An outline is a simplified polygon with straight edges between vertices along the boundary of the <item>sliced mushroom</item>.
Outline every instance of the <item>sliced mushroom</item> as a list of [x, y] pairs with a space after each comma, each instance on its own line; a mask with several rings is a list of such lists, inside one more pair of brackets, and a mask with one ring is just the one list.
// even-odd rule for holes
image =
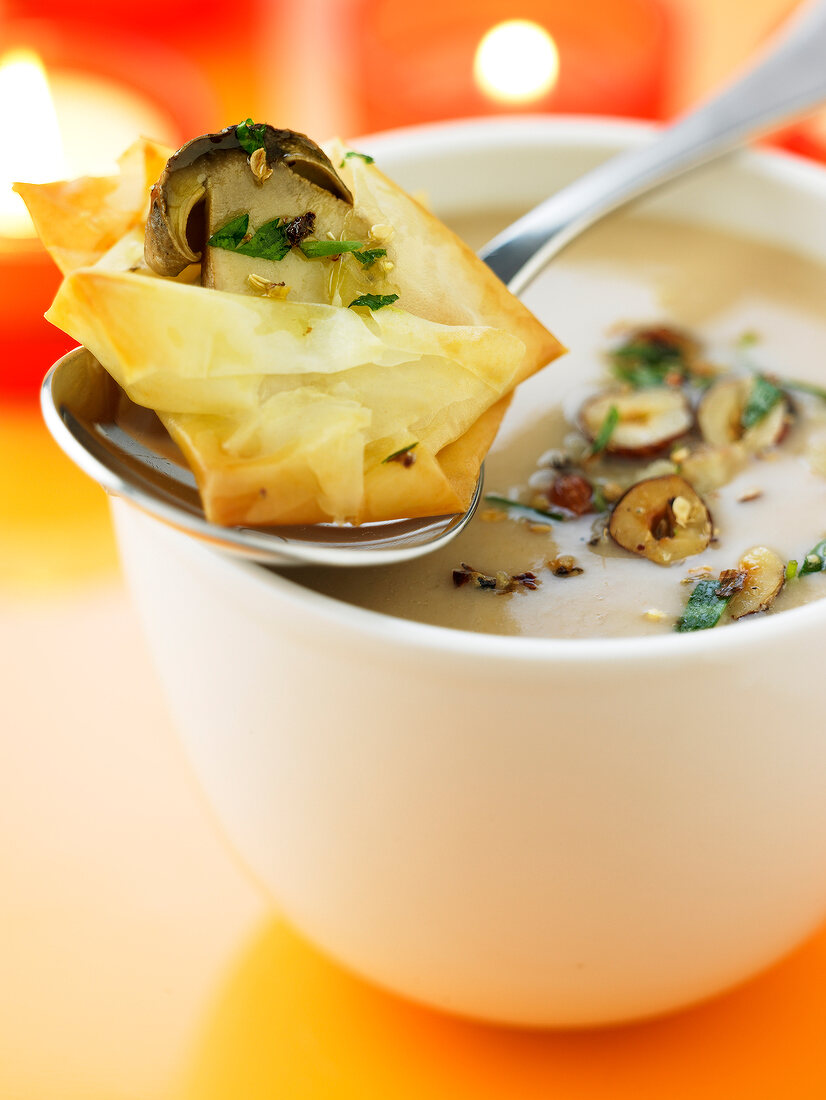
[[775, 600], [784, 586], [786, 566], [784, 561], [773, 551], [765, 547], [755, 547], [742, 556], [737, 567], [738, 572], [746, 574], [742, 588], [731, 599], [728, 606], [729, 614], [735, 619], [766, 610]]
[[744, 428], [742, 421], [755, 381], [751, 376], [724, 379], [714, 384], [705, 395], [699, 405], [697, 416], [699, 427], [706, 442], [717, 447], [724, 447], [739, 441], [750, 454], [780, 444], [788, 429], [791, 417], [790, 405], [784, 394], [762, 419], [749, 428]]
[[711, 516], [704, 502], [687, 481], [678, 475], [669, 475], [661, 477], [643, 480], [632, 486], [616, 504], [609, 523], [609, 533], [617, 544], [660, 565], [668, 565], [704, 551], [709, 544], [713, 531]]
[[201, 262], [201, 284], [239, 293], [255, 293], [248, 276], [253, 275], [266, 282], [283, 282], [301, 289], [304, 300], [323, 299], [323, 265], [309, 263], [294, 251], [281, 261], [242, 254], [229, 248], [206, 247], [211, 237], [241, 215], [249, 215], [247, 236], [278, 218], [282, 225], [296, 224], [296, 240], [312, 231], [340, 239], [346, 229], [367, 229], [354, 222], [352, 195], [323, 151], [305, 135], [268, 126], [256, 127], [263, 145], [248, 156], [240, 141], [234, 125], [219, 133], [204, 135], [186, 144], [171, 157], [153, 190], [145, 237], [145, 256], [148, 266], [161, 275], [175, 276], [191, 264]]
[[591, 440], [596, 440], [612, 407], [617, 408], [618, 420], [604, 448], [606, 452], [619, 457], [640, 458], [655, 455], [663, 451], [689, 431], [693, 424], [693, 413], [685, 395], [679, 389], [658, 387], [631, 392], [603, 393], [588, 400], [582, 408], [580, 416], [583, 429]]

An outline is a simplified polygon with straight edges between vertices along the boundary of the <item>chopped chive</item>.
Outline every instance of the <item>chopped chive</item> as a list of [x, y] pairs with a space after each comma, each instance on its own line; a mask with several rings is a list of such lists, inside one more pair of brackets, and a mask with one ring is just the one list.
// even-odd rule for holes
[[415, 456], [410, 453], [418, 446], [418, 440], [392, 453], [382, 460], [382, 464], [401, 460], [403, 465], [412, 465], [412, 461], [408, 464], [405, 460], [408, 456], [411, 460], [415, 460]]
[[495, 494], [486, 494], [484, 498], [486, 502], [496, 507], [507, 509], [525, 518], [534, 520], [536, 522], [546, 522], [550, 520], [558, 522], [565, 522], [567, 517], [560, 513], [531, 507]]
[[303, 241], [299, 246], [302, 252], [308, 257], [322, 257], [338, 255], [351, 252], [356, 252], [363, 245], [358, 241]]
[[349, 303], [348, 308], [359, 307], [365, 307], [373, 310], [377, 310], [393, 303], [398, 300], [399, 294], [379, 295], [366, 294], [358, 297]]
[[712, 628], [718, 624], [731, 596], [719, 596], [720, 582], [716, 577], [699, 580], [690, 596], [682, 617], [678, 621], [675, 629], [679, 632], [690, 632]]
[[591, 455], [596, 455], [605, 450], [615, 430], [620, 418], [619, 410], [616, 405], [611, 404], [594, 440], [591, 447]]
[[778, 387], [765, 376], [756, 373], [747, 402], [741, 415], [741, 425], [745, 431], [763, 420], [774, 407], [783, 397], [783, 390]]
[[788, 561], [785, 572], [785, 581], [792, 581], [798, 574], [798, 562], [793, 559]]

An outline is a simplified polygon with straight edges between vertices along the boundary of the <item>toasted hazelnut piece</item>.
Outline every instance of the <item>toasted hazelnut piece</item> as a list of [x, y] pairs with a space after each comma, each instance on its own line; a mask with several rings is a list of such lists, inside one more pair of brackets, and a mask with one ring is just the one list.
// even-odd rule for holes
[[560, 474], [555, 479], [548, 492], [548, 501], [553, 505], [564, 508], [579, 517], [592, 509], [593, 490], [591, 483], [581, 475], [575, 474]]
[[724, 447], [739, 441], [750, 454], [780, 443], [788, 430], [791, 410], [787, 398], [783, 396], [761, 420], [748, 429], [742, 427], [742, 416], [755, 381], [752, 376], [724, 379], [714, 384], [705, 395], [699, 405], [697, 416], [699, 428], [706, 442], [717, 447]]
[[630, 392], [601, 393], [586, 402], [580, 414], [583, 429], [593, 442], [596, 438], [612, 406], [618, 410], [618, 421], [604, 450], [616, 456], [638, 458], [656, 455], [666, 449], [690, 430], [693, 423], [693, 415], [686, 396], [679, 390], [667, 386]]
[[765, 547], [755, 547], [742, 556], [736, 569], [746, 575], [742, 589], [733, 596], [728, 605], [729, 614], [735, 619], [766, 610], [774, 601], [784, 586], [786, 569], [785, 562], [773, 551]]
[[692, 451], [682, 463], [680, 471], [700, 494], [708, 493], [720, 488], [728, 483], [743, 470], [750, 460], [749, 451], [739, 442], [724, 446], [716, 446], [704, 445]]
[[704, 551], [710, 543], [713, 530], [711, 516], [704, 502], [687, 481], [678, 475], [666, 476], [640, 481], [627, 491], [614, 508], [609, 524], [609, 533], [617, 544], [634, 553], [639, 554], [660, 565], [668, 565]]

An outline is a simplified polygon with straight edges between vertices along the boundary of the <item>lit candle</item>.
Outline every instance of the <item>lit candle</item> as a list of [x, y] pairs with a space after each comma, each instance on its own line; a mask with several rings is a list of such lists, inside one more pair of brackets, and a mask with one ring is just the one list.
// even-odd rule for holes
[[10, 188], [16, 180], [40, 183], [85, 174], [106, 174], [116, 171], [115, 158], [142, 133], [174, 142], [171, 124], [162, 112], [132, 92], [96, 77], [56, 74], [50, 82], [38, 57], [30, 50], [16, 49], [0, 57], [0, 130], [5, 136], [0, 172], [0, 336], [3, 364], [0, 380], [1, 395], [35, 396], [39, 380], [52, 361], [71, 346], [66, 336], [46, 323], [42, 316], [59, 285], [60, 274], [35, 237], [34, 226], [20, 198]]

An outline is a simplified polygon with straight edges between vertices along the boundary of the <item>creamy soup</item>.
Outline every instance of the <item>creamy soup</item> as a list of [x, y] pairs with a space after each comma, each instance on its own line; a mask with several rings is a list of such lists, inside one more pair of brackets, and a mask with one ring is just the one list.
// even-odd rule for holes
[[[386, 614], [470, 631], [549, 637], [625, 636], [668, 632], [685, 619], [687, 602], [702, 580], [712, 603], [721, 601], [721, 624], [732, 620], [738, 591], [756, 589], [747, 554], [762, 547], [783, 575], [766, 601], [753, 603], [759, 614], [773, 614], [826, 594], [826, 575], [810, 558], [810, 572], [799, 575], [806, 558], [826, 535], [826, 400], [799, 387], [785, 390], [784, 379], [826, 386], [826, 267], [776, 247], [699, 227], [622, 215], [605, 221], [563, 252], [527, 291], [525, 301], [571, 351], [521, 388], [486, 464], [485, 500], [468, 528], [444, 549], [404, 565], [346, 570], [291, 569], [290, 578], [327, 595]], [[764, 439], [745, 460], [741, 453], [723, 478], [703, 468], [711, 448], [697, 441], [697, 428], [682, 434], [678, 415], [674, 439], [654, 455], [611, 453], [623, 429], [633, 442], [637, 428], [633, 410], [617, 428], [618, 358], [609, 349], [633, 344], [635, 330], [650, 331], [654, 325], [687, 332], [701, 345], [692, 386], [679, 387], [669, 378], [657, 393], [685, 390], [690, 419], [715, 386], [718, 422], [726, 421], [726, 395], [719, 382], [760, 376], [771, 400], [773, 382], [783, 390], [784, 413], [759, 408], [760, 393], [749, 391]], [[704, 550], [663, 564], [619, 544], [606, 528], [616, 526], [624, 491], [638, 480], [673, 476], [695, 484], [709, 516]], [[552, 490], [557, 477], [572, 472], [595, 490], [587, 512], [576, 516], [577, 501]], [[513, 218], [505, 211], [498, 219], [452, 223], [474, 248]], [[671, 490], [667, 520], [682, 534], [692, 504], [687, 493]], [[734, 597], [726, 610], [722, 578], [732, 580]], [[517, 500], [536, 511], [509, 508], [507, 500]], [[590, 407], [591, 433], [582, 430]], [[655, 538], [664, 519], [650, 523]], [[747, 630], [748, 614], [733, 627]]]

